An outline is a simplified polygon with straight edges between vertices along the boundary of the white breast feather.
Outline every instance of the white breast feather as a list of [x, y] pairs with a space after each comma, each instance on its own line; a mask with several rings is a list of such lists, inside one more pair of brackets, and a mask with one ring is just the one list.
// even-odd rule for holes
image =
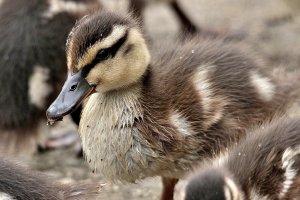
[[79, 131], [82, 141], [83, 149], [87, 160], [94, 169], [108, 179], [113, 181], [117, 180], [133, 182], [137, 179], [140, 179], [147, 175], [143, 173], [149, 166], [148, 161], [152, 159], [159, 157], [154, 152], [142, 145], [139, 131], [134, 125], [135, 119], [141, 119], [143, 115], [138, 99], [138, 95], [140, 88], [132, 88], [133, 91], [127, 92], [118, 91], [117, 93], [105, 94], [96, 93], [91, 96], [84, 108], [80, 124]]

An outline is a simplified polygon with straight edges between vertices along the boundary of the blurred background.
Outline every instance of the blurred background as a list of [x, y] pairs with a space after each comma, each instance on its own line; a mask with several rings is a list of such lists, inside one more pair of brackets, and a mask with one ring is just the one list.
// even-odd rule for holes
[[[80, 143], [76, 134], [78, 119], [78, 115], [63, 121], [52, 127], [46, 126], [45, 110], [56, 95], [60, 88], [66, 75], [64, 47], [68, 33], [77, 19], [100, 7], [123, 13], [127, 13], [130, 8], [130, 0], [76, 0], [72, 1], [56, 0], [0, 0], [0, 71], [0, 94], [0, 149], [2, 156], [7, 156], [33, 169], [47, 173], [64, 183], [81, 182], [87, 182], [91, 180], [101, 180], [100, 176], [91, 172], [80, 154]], [[205, 35], [215, 34], [228, 37], [231, 41], [251, 50], [260, 57], [267, 67], [271, 68], [282, 66], [291, 70], [300, 68], [300, 0], [203, 0], [177, 0], [177, 5], [196, 29], [192, 31]], [[141, 7], [135, 7], [139, 12], [144, 30], [153, 45], [159, 44], [162, 40], [176, 40], [185, 28], [174, 9], [174, 0], [136, 0]], [[158, 199], [161, 191], [160, 178], [150, 178], [140, 183], [131, 185], [107, 184], [106, 187], [109, 192], [105, 194], [108, 199], [116, 200], [129, 199], [137, 200], [142, 199], [147, 200]], [[295, 103], [290, 115], [300, 115], [299, 105]], [[24, 113], [29, 113], [26, 117]], [[25, 132], [35, 132], [31, 134]], [[36, 79], [40, 81], [36, 83]]]

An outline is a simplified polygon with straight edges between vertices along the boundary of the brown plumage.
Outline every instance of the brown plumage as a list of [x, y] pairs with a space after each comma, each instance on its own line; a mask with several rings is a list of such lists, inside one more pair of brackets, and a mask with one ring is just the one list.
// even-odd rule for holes
[[85, 155], [90, 165], [108, 179], [132, 182], [150, 176], [162, 176], [172, 178], [180, 178], [199, 162], [216, 157], [245, 136], [245, 129], [252, 125], [261, 123], [278, 111], [284, 112], [291, 99], [291, 95], [297, 86], [294, 80], [279, 82], [266, 74], [252, 57], [230, 44], [220, 39], [211, 40], [198, 37], [180, 42], [174, 42], [149, 51], [137, 24], [129, 18], [106, 12], [100, 12], [86, 17], [79, 22], [70, 34], [67, 45], [67, 57], [69, 72], [68, 78], [59, 96], [48, 109], [47, 114], [49, 120], [54, 121], [62, 117], [73, 110], [83, 99], [94, 91], [85, 102], [79, 130]]
[[9, 197], [8, 199], [21, 200], [78, 200], [95, 199], [101, 195], [100, 191], [103, 185], [99, 183], [79, 184], [75, 184], [71, 185], [61, 184], [43, 174], [29, 170], [14, 163], [1, 158], [0, 161], [0, 198]]
[[[300, 119], [277, 118], [270, 123], [266, 123], [256, 130], [250, 132], [245, 139], [242, 140], [238, 146], [229, 151], [228, 155], [221, 158], [222, 162], [214, 161], [209, 165], [201, 169], [190, 175], [188, 179], [178, 184], [177, 197], [174, 199], [181, 200], [191, 200], [195, 199], [212, 200], [232, 199], [239, 200], [253, 200], [257, 199], [270, 200], [278, 199], [285, 200], [299, 199], [300, 195]], [[230, 191], [226, 196], [226, 188]], [[223, 198], [217, 198], [216, 194]]]

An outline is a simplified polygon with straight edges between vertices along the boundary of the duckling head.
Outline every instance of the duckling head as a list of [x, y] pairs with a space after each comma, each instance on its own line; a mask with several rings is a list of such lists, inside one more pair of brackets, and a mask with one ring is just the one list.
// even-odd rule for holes
[[69, 35], [66, 46], [66, 51], [68, 71], [68, 76], [60, 94], [57, 98], [50, 106], [47, 111], [47, 116], [50, 121], [55, 121], [62, 118], [66, 114], [70, 113], [78, 107], [83, 99], [93, 92], [105, 93], [114, 90], [125, 88], [139, 81], [145, 72], [150, 62], [150, 54], [143, 36], [137, 24], [129, 17], [125, 17], [103, 11], [101, 11], [90, 16], [86, 16], [76, 23]]
[[180, 188], [179, 194], [176, 200], [242, 200], [243, 196], [235, 183], [231, 178], [221, 171], [216, 169], [207, 169], [200, 172], [195, 175], [194, 173], [187, 182], [183, 188]]

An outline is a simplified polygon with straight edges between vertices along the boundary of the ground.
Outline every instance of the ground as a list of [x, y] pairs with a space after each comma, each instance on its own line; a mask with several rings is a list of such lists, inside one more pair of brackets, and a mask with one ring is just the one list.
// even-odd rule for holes
[[[208, 29], [221, 32], [236, 33], [244, 35], [245, 37], [241, 44], [249, 47], [257, 54], [262, 57], [269, 67], [285, 66], [289, 69], [295, 69], [299, 68], [300, 62], [300, 16], [297, 15], [297, 5], [290, 6], [282, 0], [215, 0], [211, 1], [203, 0], [180, 0], [182, 6], [196, 24], [204, 29]], [[57, 150], [37, 155], [31, 163], [32, 168], [46, 173], [65, 183], [75, 182], [100, 181], [104, 182], [99, 175], [93, 174], [86, 165], [83, 159], [77, 159], [73, 146], [69, 148]], [[146, 31], [151, 37], [154, 43], [167, 39], [174, 39], [178, 31], [178, 25], [172, 12], [167, 8], [165, 4], [154, 1], [149, 1], [150, 3], [146, 9], [145, 16]], [[119, 185], [108, 184], [105, 186], [106, 190], [101, 199], [121, 200], [125, 199], [138, 200], [142, 199], [147, 200], [158, 199], [161, 191], [161, 184], [159, 178], [151, 178], [140, 183], [128, 185], [117, 184]], [[110, 0], [109, 5], [113, 9], [119, 9], [124, 11], [124, 0]], [[290, 113], [293, 115], [299, 115], [299, 106], [295, 104], [295, 109]], [[107, 0], [102, 1], [107, 4]]]

